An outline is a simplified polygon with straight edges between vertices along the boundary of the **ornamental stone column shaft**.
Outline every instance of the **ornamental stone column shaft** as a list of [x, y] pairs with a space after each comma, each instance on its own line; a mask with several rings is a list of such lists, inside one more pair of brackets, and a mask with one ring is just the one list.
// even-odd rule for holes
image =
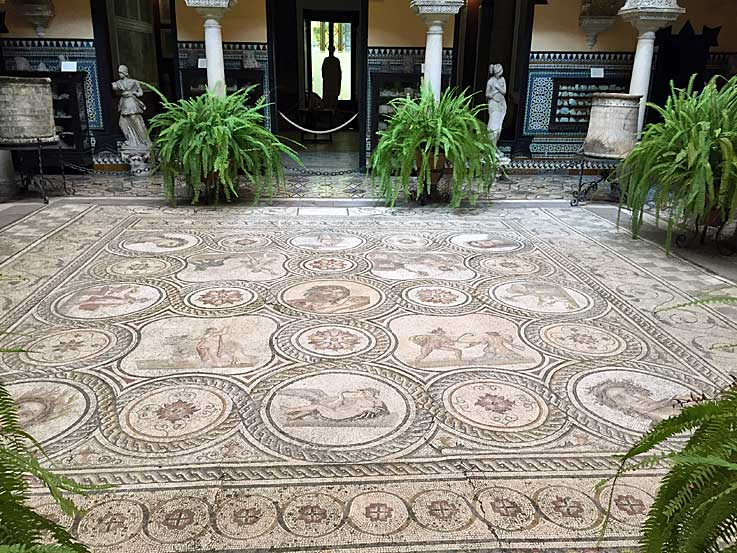
[[411, 0], [410, 4], [424, 21], [428, 29], [425, 54], [424, 73], [424, 79], [425, 85], [430, 87], [437, 101], [439, 101], [442, 87], [443, 38], [445, 24], [452, 16], [456, 15], [464, 4], [464, 0]]
[[204, 27], [205, 49], [207, 64], [208, 87], [210, 91], [219, 96], [225, 96], [225, 69], [222, 38], [221, 21], [226, 11], [237, 3], [237, 0], [185, 0], [186, 5], [195, 9], [204, 17]]
[[646, 107], [649, 96], [650, 85], [655, 43], [655, 31], [673, 22], [681, 15], [685, 13], [685, 9], [679, 6], [678, 0], [628, 0], [618, 14], [625, 20], [632, 24], [638, 31], [638, 39], [630, 87], [630, 95], [642, 95], [638, 124], [638, 132], [643, 131]]

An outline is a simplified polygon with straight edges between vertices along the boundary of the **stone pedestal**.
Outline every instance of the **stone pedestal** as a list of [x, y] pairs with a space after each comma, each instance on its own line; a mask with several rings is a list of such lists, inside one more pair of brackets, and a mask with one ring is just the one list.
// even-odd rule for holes
[[222, 31], [220, 22], [229, 8], [236, 4], [238, 0], [185, 0], [186, 6], [197, 9], [204, 19], [204, 33], [207, 64], [208, 88], [214, 93], [221, 96], [225, 95], [225, 69], [222, 38]]
[[18, 188], [16, 184], [11, 152], [6, 150], [0, 150], [0, 200], [14, 197], [18, 193]]
[[437, 101], [440, 99], [442, 84], [443, 41], [444, 27], [447, 21], [458, 12], [464, 4], [464, 0], [411, 0], [411, 5], [428, 27], [424, 68], [424, 79], [425, 85], [431, 88]]
[[623, 8], [619, 11], [619, 15], [634, 26], [639, 34], [629, 94], [641, 96], [641, 104], [638, 119], [638, 133], [642, 131], [644, 124], [646, 104], [649, 95], [654, 49], [655, 31], [672, 23], [681, 15], [685, 13], [685, 9], [679, 6], [677, 0], [627, 0]]
[[149, 150], [125, 148], [122, 144], [119, 149], [122, 161], [130, 166], [130, 171], [133, 176], [140, 177], [150, 176], [152, 172], [151, 163], [151, 151]]

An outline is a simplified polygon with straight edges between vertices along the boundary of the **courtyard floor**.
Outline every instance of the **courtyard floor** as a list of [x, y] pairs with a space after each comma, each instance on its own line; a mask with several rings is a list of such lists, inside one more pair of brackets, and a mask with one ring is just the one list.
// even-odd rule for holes
[[[86, 513], [74, 521], [60, 515], [40, 489], [32, 499], [42, 512], [56, 517], [97, 552], [237, 551], [392, 552], [489, 551], [554, 552], [627, 551], [635, 542], [662, 472], [656, 469], [625, 478], [615, 490], [595, 486], [617, 468], [616, 456], [651, 425], [674, 412], [674, 399], [697, 393], [714, 394], [730, 383], [737, 366], [737, 351], [718, 347], [737, 341], [737, 308], [716, 305], [665, 310], [734, 283], [734, 261], [705, 260], [710, 270], [665, 252], [651, 241], [634, 241], [613, 223], [613, 209], [491, 206], [468, 210], [286, 207], [168, 208], [147, 204], [112, 205], [80, 198], [55, 200], [44, 209], [27, 203], [0, 205], [0, 217], [18, 219], [0, 228], [0, 273], [12, 277], [0, 283], [0, 328], [9, 331], [2, 344], [29, 350], [0, 357], [0, 376], [20, 405], [22, 423], [43, 444], [60, 473], [86, 483], [116, 485], [79, 501]], [[600, 539], [605, 509], [612, 494], [612, 518], [606, 535]]]

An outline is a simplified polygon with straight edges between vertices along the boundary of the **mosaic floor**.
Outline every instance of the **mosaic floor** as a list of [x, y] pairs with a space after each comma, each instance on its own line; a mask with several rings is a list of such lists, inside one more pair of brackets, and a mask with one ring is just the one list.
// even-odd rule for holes
[[[286, 177], [286, 181], [274, 191], [274, 198], [279, 200], [290, 199], [294, 200], [315, 199], [348, 199], [377, 200], [377, 194], [364, 174], [358, 173], [324, 176], [289, 172]], [[578, 177], [564, 174], [540, 174], [534, 175], [510, 174], [508, 178], [496, 182], [490, 193], [481, 199], [486, 201], [501, 200], [568, 200], [572, 198], [571, 192], [578, 182]], [[70, 176], [69, 181], [78, 197], [158, 197], [162, 195], [160, 177], [138, 178], [100, 174], [94, 174], [87, 176]], [[247, 188], [243, 188], [242, 196], [246, 199], [249, 195]], [[601, 197], [606, 200], [606, 191]], [[587, 176], [586, 180], [594, 180]]]
[[42, 512], [55, 516], [99, 552], [241, 551], [422, 552], [458, 551], [587, 552], [596, 547], [609, 495], [614, 493], [611, 525], [599, 551], [624, 551], [633, 544], [661, 474], [656, 470], [629, 477], [615, 490], [595, 490], [595, 484], [617, 466], [613, 458], [649, 426], [673, 412], [673, 399], [724, 387], [737, 364], [737, 352], [714, 349], [737, 334], [737, 309], [712, 307], [659, 311], [724, 285], [725, 281], [643, 242], [633, 242], [609, 222], [583, 209], [477, 209], [458, 216], [443, 210], [390, 211], [374, 208], [343, 210], [255, 208], [209, 209], [98, 206], [58, 202], [0, 230], [0, 273], [24, 277], [0, 283], [0, 326], [13, 332], [3, 345], [25, 346], [30, 352], [1, 356], [2, 377], [19, 403], [22, 422], [42, 442], [62, 473], [85, 482], [118, 486], [81, 501], [87, 512], [75, 521], [59, 515], [40, 490], [32, 499]]

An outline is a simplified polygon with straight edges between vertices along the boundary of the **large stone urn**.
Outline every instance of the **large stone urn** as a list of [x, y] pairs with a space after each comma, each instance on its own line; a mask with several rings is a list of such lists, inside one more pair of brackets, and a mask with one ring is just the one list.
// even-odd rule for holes
[[605, 93], [593, 95], [588, 132], [583, 147], [584, 154], [591, 157], [611, 159], [622, 159], [626, 157], [636, 144], [638, 136], [638, 121], [641, 97], [637, 95]]

